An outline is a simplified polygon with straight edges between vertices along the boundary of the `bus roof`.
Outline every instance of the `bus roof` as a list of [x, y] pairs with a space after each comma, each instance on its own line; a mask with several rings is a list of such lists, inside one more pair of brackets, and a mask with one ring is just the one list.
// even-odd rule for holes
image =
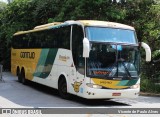
[[46, 30], [50, 27], [52, 26], [56, 26], [62, 23], [63, 22], [52, 22], [54, 23], [50, 23], [42, 25], [41, 25], [34, 27], [34, 29], [26, 31], [19, 31], [14, 34], [14, 36], [17, 35], [26, 34], [27, 33], [36, 32], [44, 30]]
[[112, 22], [103, 21], [93, 20], [78, 20], [76, 21], [72, 20], [68, 20], [70, 21], [60, 22], [55, 22], [42, 25], [37, 26], [32, 29], [33, 30], [23, 31], [19, 31], [13, 35], [19, 35], [28, 33], [41, 31], [44, 30], [51, 29], [57, 27], [59, 27], [67, 25], [76, 24], [86, 26], [94, 26], [103, 27], [118, 28], [133, 30], [135, 30], [133, 27], [126, 25], [118, 23]]
[[128, 25], [123, 24], [119, 23], [104, 21], [90, 20], [79, 20], [79, 22], [80, 22], [85, 26], [94, 26], [105, 27], [118, 28], [126, 29], [135, 30], [134, 28]]

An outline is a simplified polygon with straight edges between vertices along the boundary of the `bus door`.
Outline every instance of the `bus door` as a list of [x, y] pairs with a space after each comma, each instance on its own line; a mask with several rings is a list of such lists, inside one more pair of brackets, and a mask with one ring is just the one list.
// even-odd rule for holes
[[[72, 87], [71, 86], [72, 90], [71, 90], [73, 94], [80, 95], [84, 94], [83, 93], [84, 82], [85, 80], [84, 81], [85, 75], [85, 65], [84, 58], [75, 54], [75, 56], [73, 53], [73, 57], [74, 63], [70, 69], [70, 78], [71, 82], [70, 80]], [[77, 54], [79, 53], [78, 51]]]
[[85, 72], [85, 63], [84, 59], [82, 55], [83, 55], [83, 39], [84, 37], [83, 30], [82, 26], [77, 25], [73, 25], [72, 28], [72, 51], [73, 63], [74, 63], [72, 68], [71, 66], [71, 76], [73, 81], [72, 82], [72, 87], [74, 91], [74, 93], [78, 95], [82, 95], [83, 93], [84, 76]]

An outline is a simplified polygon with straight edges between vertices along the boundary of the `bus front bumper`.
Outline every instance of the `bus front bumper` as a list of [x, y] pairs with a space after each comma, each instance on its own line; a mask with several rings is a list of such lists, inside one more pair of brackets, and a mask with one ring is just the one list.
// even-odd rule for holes
[[101, 99], [116, 98], [137, 98], [139, 96], [140, 88], [132, 89], [120, 89], [116, 90], [112, 89], [98, 89], [87, 87], [85, 91], [84, 92], [83, 97], [87, 99]]

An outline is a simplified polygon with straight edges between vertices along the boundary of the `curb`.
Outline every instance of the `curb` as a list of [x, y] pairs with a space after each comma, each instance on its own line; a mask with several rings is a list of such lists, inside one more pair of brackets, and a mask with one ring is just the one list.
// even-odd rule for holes
[[160, 94], [152, 93], [144, 92], [140, 92], [140, 96], [151, 96], [156, 97], [160, 97]]

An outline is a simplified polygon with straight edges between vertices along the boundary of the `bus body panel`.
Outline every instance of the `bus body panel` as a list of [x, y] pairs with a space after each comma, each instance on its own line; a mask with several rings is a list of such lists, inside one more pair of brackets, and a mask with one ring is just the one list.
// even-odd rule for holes
[[131, 86], [136, 84], [138, 80], [139, 79], [125, 80], [110, 80], [95, 78], [91, 78], [91, 81], [93, 82], [90, 82], [95, 84], [101, 86], [105, 88], [114, 89], [125, 89]]
[[26, 77], [28, 80], [32, 80], [33, 79], [33, 75], [31, 75], [35, 72], [37, 63], [40, 56], [41, 50], [42, 49], [13, 49], [12, 47], [11, 53], [12, 57], [11, 55], [11, 71], [14, 75], [18, 74], [16, 73], [17, 71], [17, 67], [19, 67], [21, 71], [22, 68], [26, 69], [25, 70]]

